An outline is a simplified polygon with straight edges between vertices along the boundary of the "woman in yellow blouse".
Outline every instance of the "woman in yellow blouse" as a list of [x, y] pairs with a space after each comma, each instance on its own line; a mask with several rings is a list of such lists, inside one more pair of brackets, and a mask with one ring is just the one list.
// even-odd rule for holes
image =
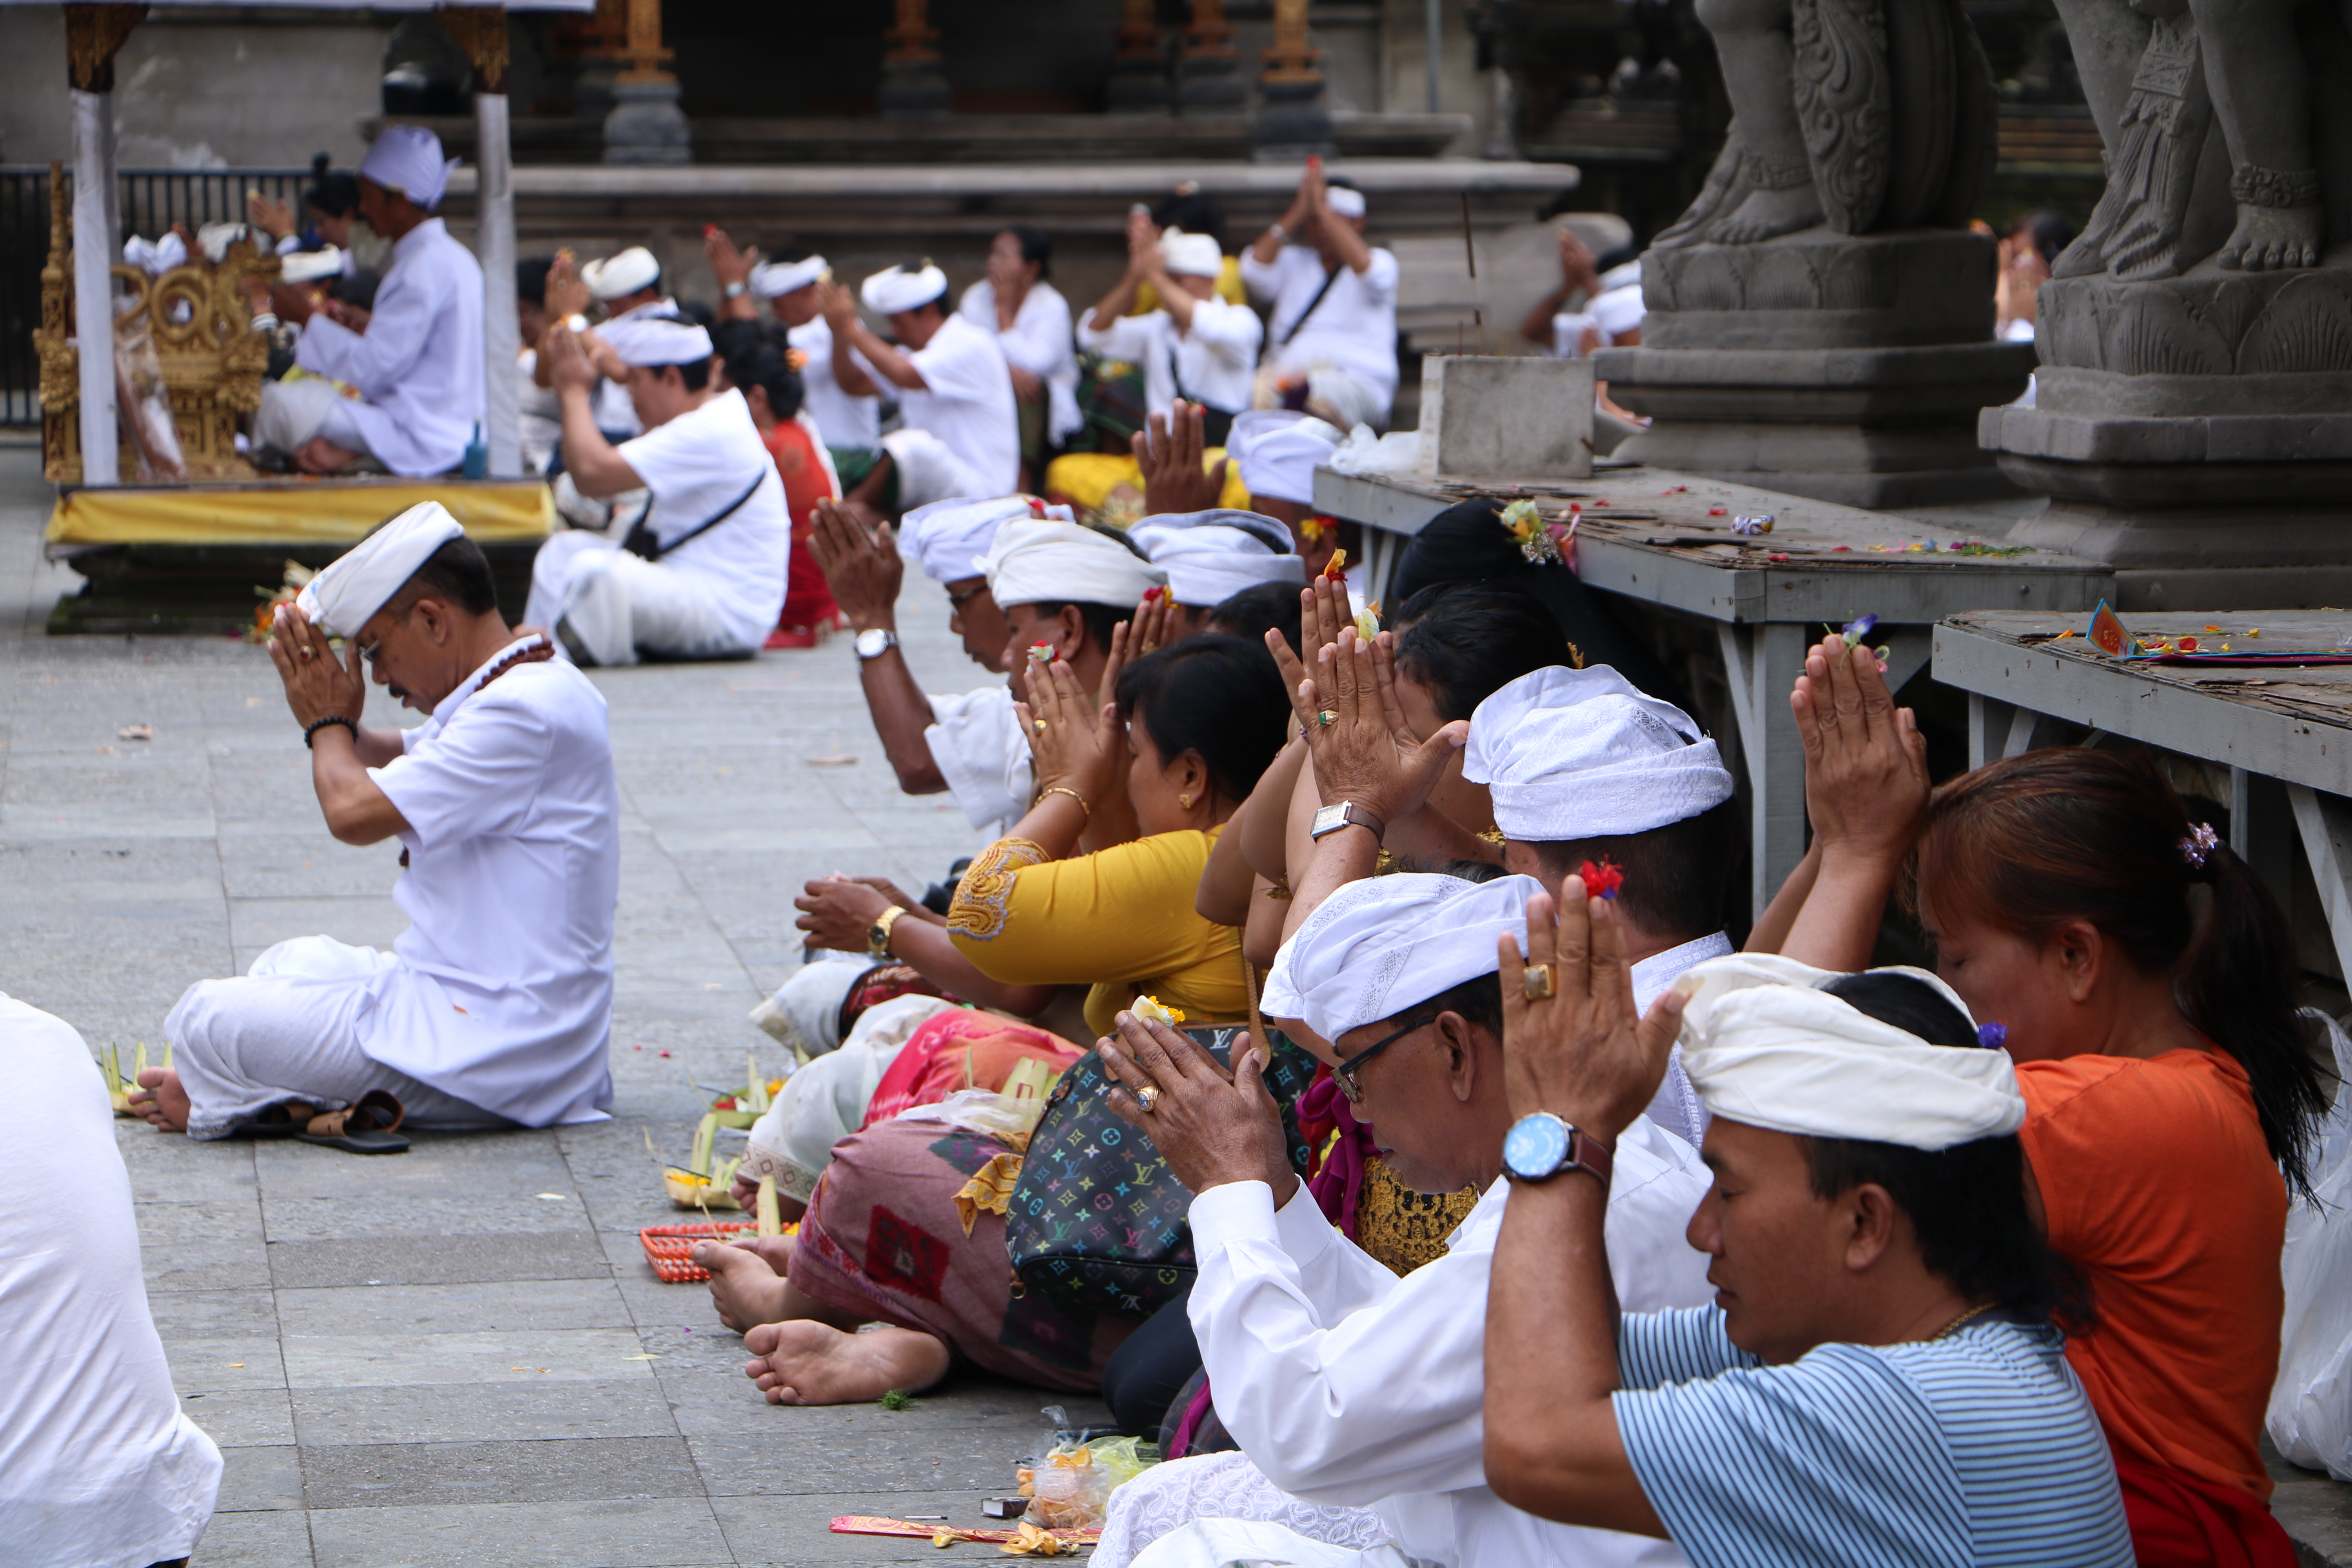
[[[1022, 715], [1030, 725], [1039, 795], [1012, 834], [977, 857], [962, 879], [948, 918], [953, 946], [986, 976], [1011, 984], [1088, 984], [1086, 1021], [1097, 1035], [1111, 1034], [1116, 1013], [1148, 993], [1196, 1026], [1246, 1021], [1249, 1003], [1237, 928], [1212, 923], [1195, 911], [1194, 894], [1218, 835], [1285, 742], [1291, 712], [1270, 653], [1234, 636], [1202, 635], [1148, 655], [1119, 671], [1113, 701], [1095, 714], [1067, 666], [1058, 661], [1033, 670]], [[1097, 804], [1123, 787], [1140, 828], [1140, 837], [1089, 855], [1072, 854]]]

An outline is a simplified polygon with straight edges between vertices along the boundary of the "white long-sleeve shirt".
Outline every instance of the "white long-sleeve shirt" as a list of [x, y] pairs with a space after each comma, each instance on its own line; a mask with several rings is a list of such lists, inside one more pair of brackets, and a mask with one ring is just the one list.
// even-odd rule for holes
[[1091, 310], [1078, 324], [1078, 341], [1085, 349], [1139, 363], [1144, 370], [1147, 412], [1168, 413], [1179, 395], [1229, 414], [1244, 412], [1251, 404], [1253, 375], [1264, 333], [1262, 323], [1251, 310], [1212, 298], [1195, 302], [1189, 328], [1181, 333], [1165, 308], [1116, 320], [1108, 329], [1097, 331]]
[[1048, 283], [1039, 281], [1027, 290], [1011, 328], [1000, 330], [993, 284], [985, 279], [971, 286], [961, 298], [960, 314], [996, 337], [1008, 364], [1035, 374], [1048, 387], [1048, 434], [1057, 444], [1076, 432], [1084, 423], [1075, 397], [1080, 374], [1074, 343], [1072, 312], [1064, 296]]
[[322, 314], [312, 315], [300, 335], [295, 360], [304, 370], [347, 383], [362, 395], [348, 411], [376, 458], [395, 474], [409, 477], [436, 476], [459, 467], [475, 426], [487, 416], [483, 273], [474, 256], [436, 218], [428, 218], [395, 243], [393, 265], [383, 278], [364, 334], [354, 332]]
[[928, 696], [933, 722], [925, 731], [926, 744], [950, 793], [974, 829], [986, 831], [992, 840], [1005, 834], [1028, 808], [1034, 786], [1032, 755], [1008, 686], [1000, 682], [962, 694]]
[[[788, 342], [806, 357], [803, 369], [803, 409], [813, 416], [827, 447], [870, 451], [880, 445], [880, 396], [873, 395], [853, 395], [844, 390], [835, 373], [834, 339], [829, 323], [820, 316], [788, 331]], [[853, 357], [872, 380], [876, 374], [853, 349]]]
[[[1220, 1418], [1247, 1456], [1277, 1487], [1309, 1502], [1374, 1508], [1408, 1555], [1460, 1568], [1637, 1568], [1683, 1563], [1681, 1553], [1666, 1541], [1550, 1523], [1504, 1503], [1486, 1485], [1483, 1463], [1484, 1340], [1489, 1266], [1509, 1194], [1499, 1180], [1450, 1238], [1446, 1254], [1402, 1279], [1340, 1236], [1302, 1186], [1278, 1212], [1265, 1183], [1227, 1184], [1199, 1194], [1189, 1212], [1200, 1269], [1188, 1305]], [[1618, 1139], [1605, 1228], [1613, 1279], [1624, 1310], [1649, 1311], [1707, 1302], [1706, 1258], [1687, 1246], [1684, 1229], [1710, 1180], [1690, 1147], [1643, 1117]]]
[[1273, 263], [1259, 263], [1253, 249], [1242, 251], [1240, 272], [1251, 296], [1270, 303], [1265, 364], [1283, 372], [1303, 374], [1325, 363], [1350, 373], [1391, 401], [1398, 383], [1396, 306], [1400, 268], [1391, 251], [1373, 247], [1366, 270], [1361, 275], [1342, 264], [1325, 290], [1326, 268], [1317, 250], [1302, 245], [1283, 246]]

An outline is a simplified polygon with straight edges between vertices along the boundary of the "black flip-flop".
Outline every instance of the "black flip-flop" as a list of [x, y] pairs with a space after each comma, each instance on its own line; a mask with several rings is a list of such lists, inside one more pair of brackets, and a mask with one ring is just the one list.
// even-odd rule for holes
[[238, 1129], [238, 1135], [248, 1139], [271, 1141], [290, 1138], [301, 1133], [317, 1113], [314, 1107], [307, 1102], [292, 1100], [266, 1107], [256, 1119]]
[[311, 1118], [305, 1130], [297, 1134], [300, 1142], [365, 1154], [388, 1154], [408, 1152], [411, 1141], [396, 1132], [404, 1119], [404, 1111], [396, 1099], [386, 1091], [373, 1089], [344, 1110], [323, 1113]]

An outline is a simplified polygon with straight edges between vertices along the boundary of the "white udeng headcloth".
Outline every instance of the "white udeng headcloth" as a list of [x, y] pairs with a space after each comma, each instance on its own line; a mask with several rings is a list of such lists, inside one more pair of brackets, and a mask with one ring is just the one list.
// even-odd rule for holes
[[944, 272], [936, 266], [927, 263], [913, 271], [897, 265], [867, 277], [861, 285], [860, 297], [866, 308], [883, 316], [911, 311], [945, 296], [948, 285]]
[[357, 170], [359, 175], [387, 190], [404, 195], [419, 208], [429, 212], [438, 205], [446, 191], [449, 174], [458, 166], [457, 159], [445, 159], [443, 146], [436, 133], [422, 127], [397, 124], [385, 127], [376, 137]]
[[1304, 562], [1292, 551], [1289, 531], [1284, 525], [1259, 514], [1223, 508], [1192, 513], [1153, 515], [1131, 526], [1128, 535], [1153, 563], [1168, 572], [1170, 592], [1179, 603], [1204, 609], [1248, 588], [1271, 581], [1302, 587], [1306, 581]]
[[1733, 782], [1714, 741], [1703, 738], [1696, 723], [1674, 705], [1643, 693], [1607, 665], [1580, 669], [1558, 665], [1525, 675], [1491, 694], [1474, 712], [1463, 765], [1464, 777], [1489, 786], [1497, 826], [1507, 839], [1519, 842], [1554, 842], [1646, 832], [1698, 816], [1733, 795]]
[[1221, 277], [1223, 264], [1223, 254], [1214, 237], [1171, 228], [1163, 233], [1159, 246], [1162, 264], [1172, 276]]
[[898, 542], [902, 557], [917, 562], [926, 574], [943, 584], [985, 575], [985, 558], [1002, 524], [1012, 520], [1042, 518], [1070, 521], [1074, 515], [1067, 505], [1048, 506], [1033, 497], [1017, 494], [985, 500], [948, 500], [930, 503], [906, 513], [899, 527]]
[[629, 247], [613, 256], [587, 262], [581, 269], [581, 279], [599, 302], [622, 298], [656, 286], [660, 279], [659, 263], [648, 249], [642, 247]]
[[1351, 219], [1363, 217], [1367, 210], [1366, 198], [1360, 190], [1347, 186], [1332, 185], [1326, 188], [1326, 202], [1331, 212], [1337, 216]]
[[1077, 523], [1055, 520], [1011, 521], [1001, 524], [983, 563], [992, 596], [1001, 608], [1042, 602], [1091, 603], [1120, 607], [1135, 605], [1149, 588], [1167, 586], [1167, 574], [1112, 539]]
[[1440, 874], [1400, 873], [1346, 883], [1321, 903], [1280, 950], [1266, 979], [1261, 1005], [1265, 1016], [1297, 1019], [1328, 1043], [1361, 1026], [1395, 1016], [1466, 981], [1496, 972], [1499, 935], [1507, 931], [1524, 935], [1528, 899], [1542, 888], [1534, 878], [1510, 875], [1478, 884]]
[[604, 323], [595, 330], [598, 335], [627, 365], [655, 367], [693, 363], [709, 360], [716, 351], [707, 330], [698, 323], [681, 318], [666, 316], [635, 316]]
[[753, 268], [748, 279], [751, 291], [761, 298], [772, 300], [809, 286], [829, 274], [829, 266], [824, 257], [811, 256], [797, 261], [762, 263]]
[[[1773, 954], [1736, 953], [1701, 963], [1675, 983], [1689, 997], [1680, 1032], [1684, 1068], [1711, 1116], [1793, 1134], [1885, 1142], [1932, 1152], [2018, 1131], [2027, 1113], [2011, 1059], [2000, 1048], [1937, 1046], [1868, 1016], [1819, 986], [1841, 976]], [[1914, 977], [1939, 993], [1967, 1019], [1968, 1010], [1948, 985], [1926, 971], [1904, 967], [1872, 971]]]
[[351, 637], [402, 588], [428, 558], [445, 543], [463, 536], [462, 527], [440, 502], [425, 501], [386, 521], [318, 574], [302, 589], [295, 601], [311, 621], [334, 636]]
[[1234, 416], [1225, 448], [1250, 494], [1305, 505], [1313, 505], [1313, 476], [1316, 466], [1328, 462], [1344, 436], [1330, 425], [1304, 413], [1281, 410], [1257, 410]]

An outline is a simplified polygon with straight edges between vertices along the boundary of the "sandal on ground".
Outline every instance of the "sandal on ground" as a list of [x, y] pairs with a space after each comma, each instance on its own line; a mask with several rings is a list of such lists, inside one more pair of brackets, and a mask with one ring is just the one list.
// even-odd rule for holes
[[318, 1112], [312, 1104], [298, 1100], [290, 1100], [264, 1108], [257, 1117], [238, 1129], [238, 1136], [257, 1140], [281, 1140], [300, 1134]]
[[397, 1133], [405, 1113], [397, 1100], [387, 1091], [373, 1089], [346, 1110], [314, 1115], [298, 1136], [301, 1142], [366, 1154], [403, 1153], [412, 1146], [409, 1139]]

